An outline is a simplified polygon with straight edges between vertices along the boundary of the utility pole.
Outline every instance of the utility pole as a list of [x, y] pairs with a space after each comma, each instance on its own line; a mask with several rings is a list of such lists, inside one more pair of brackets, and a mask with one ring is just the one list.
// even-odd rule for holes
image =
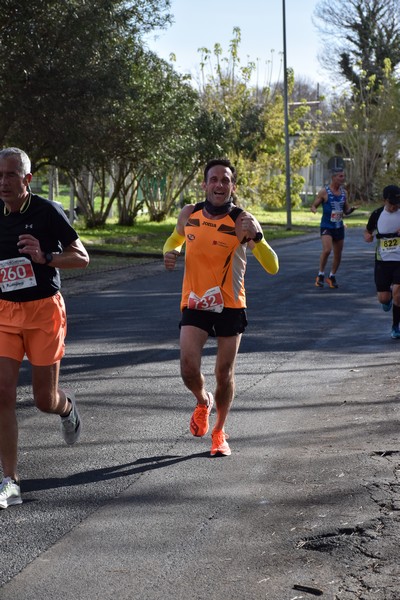
[[285, 143], [285, 162], [286, 184], [286, 200], [287, 222], [286, 230], [291, 230], [292, 226], [291, 219], [291, 197], [290, 182], [291, 178], [290, 171], [290, 158], [289, 135], [289, 131], [288, 124], [289, 120], [288, 109], [288, 93], [287, 70], [287, 61], [286, 38], [286, 17], [285, 0], [282, 0], [283, 22], [283, 53], [284, 75], [284, 121]]

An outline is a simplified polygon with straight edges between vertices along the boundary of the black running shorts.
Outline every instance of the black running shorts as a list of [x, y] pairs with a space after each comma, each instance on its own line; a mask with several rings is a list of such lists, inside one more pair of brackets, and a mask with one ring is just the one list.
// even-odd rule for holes
[[339, 241], [344, 239], [345, 237], [345, 229], [344, 227], [336, 228], [331, 228], [321, 227], [320, 230], [320, 235], [322, 236], [327, 235], [331, 236], [333, 241]]
[[381, 261], [375, 260], [375, 271], [374, 275], [375, 279], [375, 283], [377, 292], [383, 292], [390, 291], [392, 284], [400, 285], [400, 261]]
[[189, 325], [200, 328], [208, 333], [211, 337], [228, 337], [235, 336], [244, 332], [248, 323], [245, 309], [224, 308], [221, 313], [194, 309], [184, 308], [182, 312], [182, 318], [179, 327]]

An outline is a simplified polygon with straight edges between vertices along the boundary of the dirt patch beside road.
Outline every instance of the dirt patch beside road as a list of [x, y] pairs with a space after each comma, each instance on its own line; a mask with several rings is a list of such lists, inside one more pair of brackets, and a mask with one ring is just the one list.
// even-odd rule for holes
[[376, 519], [326, 531], [305, 539], [300, 542], [298, 547], [304, 550], [328, 555], [337, 563], [343, 565], [343, 580], [335, 600], [375, 599], [382, 600], [399, 600], [400, 594], [398, 581], [400, 573], [396, 558], [400, 536], [400, 476], [399, 459], [400, 451], [391, 453], [377, 452], [370, 459], [376, 460], [378, 469], [383, 472], [365, 486], [372, 500], [378, 507]]

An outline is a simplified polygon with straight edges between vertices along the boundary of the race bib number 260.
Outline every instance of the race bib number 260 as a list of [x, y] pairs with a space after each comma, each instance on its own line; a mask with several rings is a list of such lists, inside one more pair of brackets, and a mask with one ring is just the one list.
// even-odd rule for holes
[[36, 286], [37, 284], [32, 264], [26, 257], [19, 257], [11, 259], [0, 261], [0, 287], [2, 292], [8, 292], [30, 287]]

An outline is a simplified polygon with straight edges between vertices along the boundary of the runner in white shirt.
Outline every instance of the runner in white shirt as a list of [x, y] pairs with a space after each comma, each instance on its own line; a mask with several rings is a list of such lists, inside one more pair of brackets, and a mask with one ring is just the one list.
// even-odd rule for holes
[[400, 339], [400, 229], [400, 187], [392, 184], [384, 188], [383, 193], [384, 205], [371, 213], [364, 234], [365, 241], [369, 243], [373, 242], [376, 231], [375, 271], [374, 276], [378, 299], [384, 311], [389, 312], [392, 308], [392, 323], [391, 338]]

